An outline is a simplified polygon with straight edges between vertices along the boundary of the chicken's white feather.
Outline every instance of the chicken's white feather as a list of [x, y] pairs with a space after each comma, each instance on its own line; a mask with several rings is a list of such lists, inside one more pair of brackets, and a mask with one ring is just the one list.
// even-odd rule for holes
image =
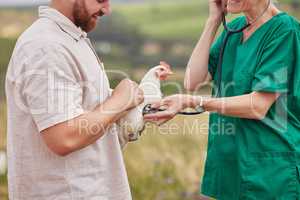
[[161, 85], [159, 78], [157, 77], [156, 70], [160, 68], [162, 66], [156, 66], [148, 71], [140, 82], [139, 87], [143, 90], [144, 94], [144, 102], [137, 107], [129, 111], [129, 113], [124, 117], [118, 121], [118, 126], [119, 130], [118, 131], [120, 143], [123, 149], [126, 144], [127, 144], [129, 140], [134, 140], [138, 138], [139, 134], [143, 131], [145, 124], [143, 117], [143, 108], [148, 104], [158, 101], [162, 98]]

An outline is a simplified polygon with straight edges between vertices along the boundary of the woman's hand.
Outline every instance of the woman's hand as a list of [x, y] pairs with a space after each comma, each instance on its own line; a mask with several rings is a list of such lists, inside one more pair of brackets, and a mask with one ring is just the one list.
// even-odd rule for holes
[[194, 100], [193, 96], [187, 95], [181, 95], [177, 94], [179, 95], [175, 95], [167, 97], [163, 99], [159, 102], [154, 103], [151, 107], [156, 109], [160, 108], [166, 110], [159, 112], [145, 115], [144, 118], [145, 120], [150, 122], [154, 122], [160, 125], [174, 118], [177, 113], [190, 106], [192, 106]]
[[209, 20], [211, 20], [219, 24], [221, 23], [222, 19], [222, 14], [225, 10], [226, 13], [225, 9], [227, 0], [209, 0]]

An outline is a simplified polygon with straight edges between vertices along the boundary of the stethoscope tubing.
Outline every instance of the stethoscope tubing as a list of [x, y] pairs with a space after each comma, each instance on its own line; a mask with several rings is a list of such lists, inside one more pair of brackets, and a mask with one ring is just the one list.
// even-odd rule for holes
[[223, 59], [226, 47], [229, 39], [231, 35], [243, 32], [246, 29], [252, 24], [248, 23], [241, 28], [236, 30], [230, 29], [227, 25], [225, 14], [223, 12], [222, 19], [222, 23], [225, 30], [226, 31], [225, 36], [222, 42], [222, 44], [220, 48], [220, 50], [217, 67], [218, 76], [217, 79], [217, 90], [215, 94], [215, 97], [221, 97], [222, 76], [222, 71]]

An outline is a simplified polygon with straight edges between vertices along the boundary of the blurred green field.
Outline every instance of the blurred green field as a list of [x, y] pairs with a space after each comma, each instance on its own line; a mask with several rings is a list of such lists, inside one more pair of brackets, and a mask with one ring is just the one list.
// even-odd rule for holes
[[[163, 2], [156, 2], [148, 4], [139, 4], [131, 6], [122, 6], [116, 7], [115, 11], [118, 11], [128, 19], [128, 21], [137, 26], [141, 29], [144, 34], [150, 37], [163, 40], [165, 39], [170, 40], [170, 39], [179, 40], [194, 40], [199, 37], [204, 25], [206, 18], [208, 14], [208, 7], [207, 0], [188, 0], [186, 1], [179, 1], [171, 2], [173, 1]], [[283, 9], [296, 17], [300, 16], [299, 10], [291, 9], [290, 5], [293, 0], [279, 0], [278, 3]], [[300, 1], [297, 0], [293, 2]]]
[[[0, 150], [4, 150], [5, 149], [6, 141], [6, 105], [0, 101]], [[5, 176], [0, 176], [0, 199], [2, 200], [6, 200], [7, 196], [7, 181]]]
[[159, 39], [168, 39], [189, 40], [194, 39], [198, 37], [208, 13], [207, 1], [203, 0], [188, 0], [190, 1], [168, 2], [156, 2], [148, 4], [140, 4], [129, 6], [118, 6], [115, 10], [121, 13], [127, 18], [129, 22], [137, 26], [141, 29], [144, 34], [152, 38]]
[[[113, 13], [121, 14], [129, 23], [135, 26], [144, 33], [147, 37], [162, 40], [168, 40], [172, 39], [183, 40], [194, 40], [199, 37], [208, 13], [208, 9], [207, 0], [167, 0], [163, 1], [156, 1], [144, 3], [130, 4], [113, 4]], [[0, 29], [0, 37], [16, 37], [26, 28], [31, 24], [33, 20], [37, 18], [37, 8], [22, 8], [14, 9], [0, 8], [0, 23], [2, 26]], [[278, 0], [278, 6], [296, 17], [300, 17], [299, 8], [294, 8], [292, 2], [298, 2], [298, 0]]]
[[[129, 23], [136, 26], [148, 37], [158, 39], [188, 39], [197, 38], [203, 25], [203, 21], [207, 15], [207, 5], [206, 0], [194, 0], [180, 1], [156, 1], [152, 3], [122, 4], [113, 4], [113, 12], [119, 13], [126, 18]], [[37, 18], [37, 10], [32, 8], [20, 8], [16, 9], [10, 8], [0, 8], [0, 21], [2, 25], [0, 29], [0, 37], [16, 37], [26, 28], [31, 24], [33, 20]]]
[[202, 175], [204, 162], [206, 153], [207, 134], [207, 115], [203, 115], [196, 118], [192, 117], [178, 117], [166, 124], [158, 128], [154, 126], [148, 127], [143, 138], [138, 143], [129, 145], [125, 152], [125, 157], [130, 181], [135, 199], [155, 200], [160, 199], [180, 200], [185, 199], [194, 199], [197, 193], [200, 179]]

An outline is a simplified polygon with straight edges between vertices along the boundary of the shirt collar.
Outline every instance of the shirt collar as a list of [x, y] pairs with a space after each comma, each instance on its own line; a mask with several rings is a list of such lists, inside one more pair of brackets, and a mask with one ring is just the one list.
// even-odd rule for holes
[[77, 41], [79, 41], [81, 37], [85, 38], [87, 37], [87, 33], [83, 31], [80, 27], [78, 27], [68, 18], [57, 10], [53, 8], [46, 6], [40, 6], [39, 9], [39, 17], [42, 18], [47, 18], [55, 22], [62, 30], [68, 34]]

